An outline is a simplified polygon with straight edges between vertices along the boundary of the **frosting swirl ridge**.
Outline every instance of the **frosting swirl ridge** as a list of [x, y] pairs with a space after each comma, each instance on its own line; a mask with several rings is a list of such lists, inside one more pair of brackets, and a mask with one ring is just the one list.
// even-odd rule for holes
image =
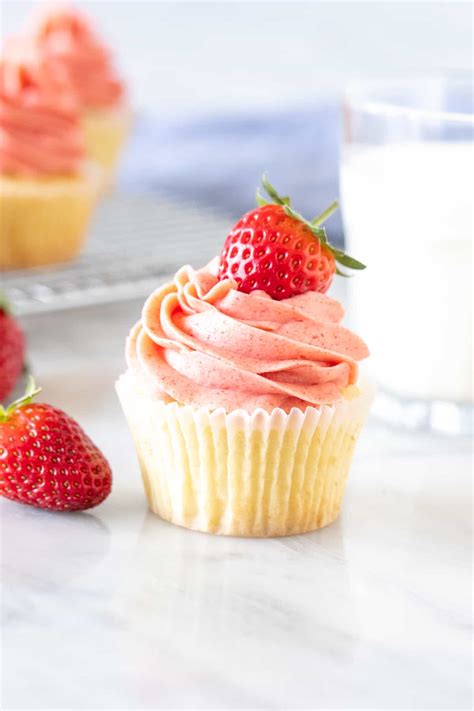
[[5, 53], [0, 59], [0, 172], [9, 175], [44, 176], [77, 174], [85, 154], [80, 122], [79, 108], [66, 77], [59, 69], [51, 67], [35, 46], [26, 44], [22, 40], [11, 39], [5, 49]]
[[90, 109], [111, 107], [119, 103], [123, 97], [124, 87], [115, 70], [110, 53], [92, 27], [87, 18], [72, 8], [56, 6], [41, 10], [33, 15], [29, 30], [35, 42], [39, 44], [50, 60], [56, 61], [64, 67], [81, 106]]
[[248, 293], [238, 292], [236, 283], [230, 279], [219, 281], [217, 276], [218, 262], [216, 258], [199, 272], [186, 265], [177, 272], [173, 281], [156, 290], [148, 299], [143, 309], [141, 321], [133, 328], [127, 343], [127, 360], [130, 368], [145, 379], [159, 397], [166, 395], [181, 403], [212, 408], [223, 407], [226, 411], [242, 408], [250, 412], [259, 407], [268, 410], [278, 407], [288, 411], [293, 407], [302, 408], [335, 402], [341, 398], [343, 389], [357, 381], [358, 371], [357, 361], [368, 356], [367, 346], [357, 335], [340, 325], [344, 312], [340, 303], [320, 293], [310, 292], [279, 301], [274, 300], [262, 291]]

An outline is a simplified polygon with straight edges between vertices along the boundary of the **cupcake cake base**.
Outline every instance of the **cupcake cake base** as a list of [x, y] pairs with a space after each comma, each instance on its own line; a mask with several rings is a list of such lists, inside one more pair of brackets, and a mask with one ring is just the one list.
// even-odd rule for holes
[[341, 401], [332, 406], [308, 407], [304, 411], [294, 408], [288, 414], [278, 408], [269, 413], [259, 408], [250, 414], [242, 410], [227, 413], [222, 409], [212, 410], [183, 405], [150, 397], [141, 382], [129, 371], [118, 380], [117, 390], [135, 442], [146, 494], [151, 510], [166, 520], [191, 529], [223, 535], [259, 537], [283, 536], [308, 532], [330, 524], [338, 517], [355, 444], [368, 412], [372, 397], [370, 388], [350, 386]]
[[0, 176], [0, 269], [17, 269], [65, 262], [76, 256], [82, 246], [100, 183], [100, 171], [91, 165], [84, 173], [75, 177], [32, 178]]

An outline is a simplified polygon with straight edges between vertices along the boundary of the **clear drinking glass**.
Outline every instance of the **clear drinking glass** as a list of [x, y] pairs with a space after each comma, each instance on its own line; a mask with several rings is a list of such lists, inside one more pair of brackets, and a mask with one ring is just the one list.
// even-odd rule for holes
[[378, 384], [379, 394], [376, 404], [376, 413], [388, 420], [411, 427], [470, 434], [472, 430], [473, 395], [472, 384], [472, 255], [474, 176], [474, 130], [472, 77], [456, 75], [403, 81], [394, 81], [354, 87], [347, 92], [343, 107], [343, 141], [340, 172], [342, 209], [348, 253], [367, 264], [366, 271], [357, 273], [349, 285], [356, 324], [371, 350], [372, 371]]

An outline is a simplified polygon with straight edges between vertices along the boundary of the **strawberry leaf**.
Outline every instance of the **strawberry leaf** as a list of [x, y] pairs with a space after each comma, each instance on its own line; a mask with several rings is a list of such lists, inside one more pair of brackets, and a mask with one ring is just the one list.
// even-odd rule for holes
[[256, 202], [259, 207], [262, 207], [271, 204], [269, 201], [262, 197], [258, 188], [257, 187], [256, 196]]
[[288, 196], [282, 197], [278, 194], [276, 190], [271, 184], [268, 180], [265, 174], [262, 177], [262, 183], [263, 187], [270, 198], [272, 199], [273, 203], [278, 204], [283, 206], [286, 205], [290, 205], [291, 200]]
[[366, 268], [366, 265], [348, 255], [344, 254], [342, 255], [336, 255], [335, 257], [336, 261], [345, 266], [352, 269], [357, 270], [362, 270]]
[[305, 222], [304, 218], [289, 205], [285, 203], [284, 207], [284, 210], [287, 215], [302, 222]]
[[6, 421], [17, 408], [30, 403], [42, 390], [40, 387], [37, 387], [32, 375], [29, 375], [24, 395], [11, 403], [6, 409], [0, 404], [0, 422]]
[[317, 238], [320, 242], [328, 246], [329, 246], [329, 244], [326, 232], [324, 228], [316, 227], [312, 226], [311, 223], [307, 223], [313, 233]]
[[[286, 215], [305, 224], [319, 241], [323, 245], [331, 252], [337, 262], [348, 268], [356, 270], [362, 270], [366, 268], [366, 265], [348, 255], [343, 251], [333, 246], [328, 239], [325, 228], [321, 226], [335, 211], [339, 206], [337, 201], [333, 201], [322, 213], [309, 222], [304, 217], [291, 207], [289, 197], [281, 197], [277, 191], [264, 174], [262, 177], [262, 185], [270, 200], [270, 202], [263, 198], [258, 190], [256, 196], [258, 206], [273, 204], [282, 206]], [[336, 268], [336, 273], [344, 277], [350, 276], [342, 272]]]

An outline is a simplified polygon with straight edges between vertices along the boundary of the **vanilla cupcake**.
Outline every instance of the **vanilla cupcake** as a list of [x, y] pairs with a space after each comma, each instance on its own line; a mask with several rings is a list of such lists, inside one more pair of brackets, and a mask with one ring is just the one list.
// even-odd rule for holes
[[47, 55], [49, 59], [56, 62], [65, 69], [81, 106], [82, 114], [82, 123], [88, 156], [104, 168], [104, 184], [108, 184], [113, 180], [122, 148], [129, 130], [131, 119], [131, 114], [125, 95], [124, 86], [116, 71], [110, 53], [86, 17], [74, 9], [62, 5], [42, 8], [33, 15], [28, 25], [28, 30]]
[[85, 162], [85, 150], [80, 124], [79, 108], [66, 77], [47, 63], [33, 45], [20, 41], [10, 40], [0, 61], [0, 269], [24, 268], [67, 261], [77, 255], [83, 242], [100, 183], [100, 169]]
[[[311, 282], [329, 284], [328, 274], [336, 269], [329, 242], [311, 244], [306, 221], [287, 213], [283, 202], [266, 206], [246, 215], [231, 233], [222, 256], [199, 271], [183, 266], [172, 281], [154, 292], [145, 303], [140, 322], [132, 329], [127, 344], [128, 371], [118, 380], [117, 389], [136, 446], [149, 508], [168, 521], [200, 531], [239, 536], [275, 536], [302, 533], [330, 524], [339, 514], [354, 446], [367, 415], [372, 397], [371, 389], [359, 382], [357, 362], [368, 355], [367, 347], [359, 337], [341, 325], [344, 312], [341, 304], [320, 292], [304, 288]], [[351, 261], [354, 269], [359, 263], [337, 250], [341, 263]], [[284, 298], [273, 297], [283, 283]], [[293, 253], [293, 244], [299, 252], [299, 264]], [[238, 274], [240, 266], [244, 266], [242, 279]], [[228, 269], [236, 278], [222, 274]]]

